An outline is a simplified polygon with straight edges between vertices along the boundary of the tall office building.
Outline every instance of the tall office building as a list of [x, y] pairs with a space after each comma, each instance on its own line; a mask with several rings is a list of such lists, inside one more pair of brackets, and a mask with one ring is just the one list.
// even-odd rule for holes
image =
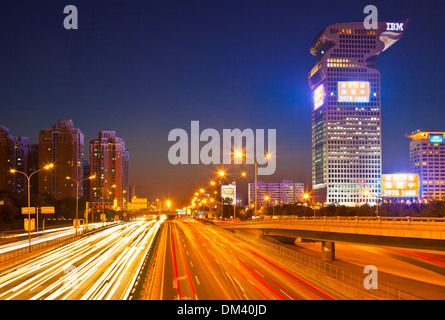
[[[257, 181], [257, 198], [258, 196], [257, 205], [259, 207], [263, 207], [275, 205], [282, 205], [295, 203], [299, 201], [303, 198], [304, 190], [304, 183], [295, 183], [291, 180], [284, 180], [280, 183], [266, 183], [263, 181]], [[248, 183], [248, 196], [249, 206], [254, 205], [255, 201], [255, 183]]]
[[129, 193], [128, 172], [129, 152], [125, 146], [125, 141], [121, 138], [117, 137], [115, 131], [100, 131], [97, 139], [90, 141], [90, 162], [91, 174], [96, 176], [95, 180], [91, 180], [91, 199], [95, 202], [111, 202], [116, 200], [120, 203], [128, 201], [130, 192]]
[[411, 172], [419, 175], [419, 185], [420, 183], [419, 198], [425, 200], [433, 199], [440, 200], [445, 200], [445, 132], [428, 132], [419, 130], [405, 136], [412, 140], [409, 142], [410, 160], [410, 164]]
[[[3, 126], [0, 126], [0, 190], [8, 190], [18, 192], [27, 195], [27, 179], [24, 175], [19, 173], [15, 174], [11, 174], [9, 170], [14, 169], [25, 173], [28, 175], [37, 169], [38, 145], [30, 143], [28, 137], [14, 136], [9, 133], [9, 129]], [[31, 182], [31, 193], [36, 193], [37, 179], [36, 177]]]
[[[19, 171], [27, 173], [29, 175], [37, 169], [38, 165], [38, 145], [30, 143], [28, 137], [17, 136], [19, 137], [15, 137], [15, 146], [14, 163], [13, 168]], [[22, 174], [15, 174], [13, 179], [14, 183], [14, 191], [16, 191], [27, 195], [27, 178]], [[30, 184], [31, 190], [31, 194], [37, 192], [37, 188], [38, 182], [37, 178], [33, 178]]]
[[[381, 196], [382, 153], [381, 146], [381, 96], [380, 73], [377, 67], [377, 56], [401, 38], [407, 26], [407, 21], [398, 23], [379, 22], [377, 29], [366, 30], [363, 22], [351, 22], [334, 24], [321, 31], [312, 44], [310, 50], [311, 54], [317, 57], [317, 61], [309, 72], [308, 81], [313, 92], [312, 119], [312, 192], [313, 202], [328, 203], [335, 203], [343, 205], [355, 205], [365, 203], [375, 204], [377, 197]], [[364, 189], [375, 195], [372, 200], [364, 195]]]
[[[39, 193], [47, 193], [57, 198], [76, 197], [76, 183], [71, 180], [67, 180], [66, 177], [70, 177], [78, 181], [83, 180], [83, 159], [84, 135], [80, 129], [76, 128], [71, 120], [58, 121], [57, 126], [40, 131], [39, 136], [39, 169], [51, 163], [54, 164], [54, 168], [50, 170], [43, 170], [38, 173], [38, 187]], [[79, 197], [83, 197], [83, 192], [82, 183], [79, 186]]]
[[2, 126], [0, 126], [0, 190], [13, 190], [13, 182], [14, 176], [9, 172], [13, 168], [14, 162], [14, 154], [15, 144], [14, 137], [10, 135], [9, 128]]

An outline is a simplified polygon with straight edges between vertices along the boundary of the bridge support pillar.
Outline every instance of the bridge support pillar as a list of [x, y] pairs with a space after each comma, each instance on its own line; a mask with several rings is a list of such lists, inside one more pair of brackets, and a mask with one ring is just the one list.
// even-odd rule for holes
[[335, 242], [326, 241], [322, 241], [322, 260], [325, 261], [334, 261], [335, 259]]

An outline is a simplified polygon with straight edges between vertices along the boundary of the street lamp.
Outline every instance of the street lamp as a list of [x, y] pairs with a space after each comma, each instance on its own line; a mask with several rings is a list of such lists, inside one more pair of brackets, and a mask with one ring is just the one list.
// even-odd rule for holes
[[161, 203], [157, 197], [156, 201], [158, 202], [159, 206], [159, 220], [160, 218], [162, 213], [161, 210]]
[[[48, 165], [46, 166], [33, 172], [29, 175], [21, 171], [20, 171], [13, 169], [10, 170], [11, 173], [20, 173], [26, 176], [27, 180], [27, 184], [28, 202], [28, 229], [29, 247], [29, 251], [31, 251], [31, 245], [30, 226], [31, 220], [30, 213], [31, 215], [30, 208], [30, 179], [32, 175], [42, 170], [48, 170], [54, 167], [53, 163]], [[38, 235], [38, 214], [36, 210], [36, 223], [37, 237]]]
[[[231, 177], [236, 187], [236, 181], [238, 177], [234, 178], [227, 174], [223, 171], [219, 171], [218, 174], [219, 176], [223, 177], [227, 175], [229, 177]], [[235, 190], [233, 198], [234, 208], [234, 219], [236, 219], [236, 192]], [[247, 176], [247, 173], [242, 171], [239, 177], [243, 177], [242, 178]], [[242, 155], [240, 152], [238, 152], [234, 154], [238, 154]], [[221, 201], [222, 203], [224, 202], [222, 201]], [[222, 200], [222, 197], [221, 198]]]
[[70, 177], [66, 177], [67, 180], [74, 180], [72, 181], [76, 182], [76, 238], [77, 236], [77, 224], [79, 208], [79, 183], [80, 183], [86, 180], [91, 179], [89, 180], [96, 178], [96, 177], [97, 176], [93, 175], [89, 177], [78, 181], [75, 179]]
[[372, 196], [376, 197], [376, 207], [377, 205], [376, 212], [376, 217], [378, 217], [379, 205], [379, 197], [376, 195], [369, 192], [371, 191], [367, 190], [363, 190], [365, 191], [363, 192], [365, 196], [371, 195]]
[[[306, 215], [307, 211], [307, 201], [308, 201], [310, 197], [308, 193], [304, 193], [303, 198], [304, 196], [306, 206], [305, 213]], [[315, 216], [315, 210], [314, 212], [314, 218]]]
[[[254, 157], [253, 161], [254, 161], [255, 180], [254, 193], [255, 202], [254, 213], [256, 217], [257, 215], [257, 168], [258, 164], [256, 159]], [[242, 158], [243, 156], [242, 152], [238, 151], [237, 151], [233, 154], [238, 158]], [[265, 155], [266, 159], [272, 158], [270, 153], [266, 153]]]

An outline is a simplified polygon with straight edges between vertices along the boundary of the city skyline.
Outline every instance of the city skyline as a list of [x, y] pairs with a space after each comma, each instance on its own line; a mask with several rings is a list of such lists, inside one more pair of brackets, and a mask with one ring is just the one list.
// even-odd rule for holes
[[[363, 21], [365, 2], [352, 3], [344, 1], [326, 10], [288, 1], [272, 4], [258, 3], [254, 8], [249, 1], [201, 4], [196, 2], [163, 4], [137, 1], [130, 7], [111, 1], [106, 8], [98, 4], [74, 3], [79, 8], [79, 30], [63, 30], [63, 4], [59, 8], [49, 2], [29, 3], [24, 9], [22, 4], [7, 4], [2, 12], [2, 35], [9, 50], [1, 53], [2, 66], [5, 72], [1, 79], [2, 125], [10, 129], [11, 135], [28, 137], [31, 143], [38, 143], [38, 132], [59, 120], [72, 120], [85, 136], [85, 141], [93, 140], [99, 131], [115, 130], [124, 139], [131, 154], [129, 169], [129, 185], [135, 185], [141, 197], [167, 197], [187, 202], [191, 191], [214, 176], [218, 168], [211, 165], [170, 165], [167, 156], [172, 143], [167, 140], [169, 131], [175, 128], [189, 129], [190, 121], [199, 120], [203, 128], [228, 129], [277, 129], [277, 169], [274, 175], [258, 177], [267, 182], [290, 180], [311, 186], [311, 114], [312, 94], [307, 85], [307, 75], [314, 61], [309, 49], [315, 35], [331, 24], [344, 21]], [[440, 80], [440, 62], [437, 58], [443, 44], [439, 43], [434, 50], [425, 50], [425, 43], [437, 42], [433, 31], [444, 25], [441, 19], [430, 18], [444, 6], [438, 2], [426, 2], [420, 5], [407, 2], [376, 2], [380, 20], [400, 21], [408, 18], [410, 26], [402, 41], [379, 59], [382, 101], [382, 173], [410, 171], [409, 144], [404, 135], [417, 130], [444, 131], [441, 121], [445, 116], [440, 97], [445, 85]], [[249, 173], [249, 182], [253, 181], [253, 165], [242, 165]], [[230, 173], [238, 165], [224, 166]], [[84, 159], [90, 159], [86, 147]], [[246, 197], [247, 180], [243, 192]]]

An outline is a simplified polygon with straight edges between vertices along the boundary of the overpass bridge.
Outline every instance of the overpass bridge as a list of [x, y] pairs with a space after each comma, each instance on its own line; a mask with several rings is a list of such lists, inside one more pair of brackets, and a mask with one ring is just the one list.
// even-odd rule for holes
[[377, 245], [418, 249], [429, 250], [438, 250], [445, 251], [445, 218], [419, 217], [326, 217], [270, 216], [265, 216], [260, 219], [256, 219], [243, 222], [224, 222], [218, 223], [221, 227], [234, 230], [256, 230], [262, 235], [309, 239], [322, 242], [322, 260], [331, 261], [335, 259], [335, 242], [348, 242], [373, 245]]

